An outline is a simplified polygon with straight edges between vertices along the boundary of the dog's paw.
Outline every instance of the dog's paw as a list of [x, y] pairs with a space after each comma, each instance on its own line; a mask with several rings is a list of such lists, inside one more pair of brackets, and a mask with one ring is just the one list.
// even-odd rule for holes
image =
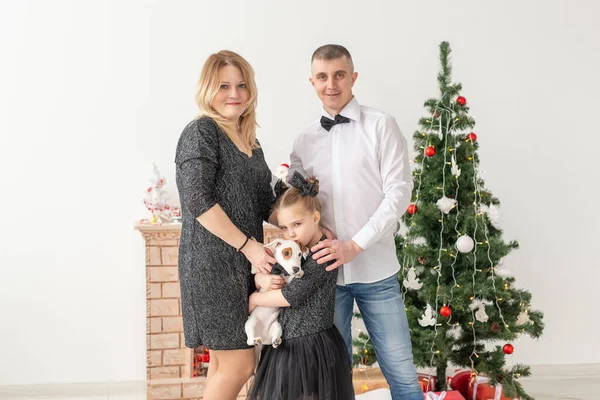
[[249, 339], [248, 344], [251, 345], [258, 346], [262, 345], [263, 341], [261, 337], [257, 337], [250, 341]]
[[274, 338], [272, 342], [272, 346], [273, 348], [277, 348], [282, 342], [282, 339], [279, 337], [275, 338]]

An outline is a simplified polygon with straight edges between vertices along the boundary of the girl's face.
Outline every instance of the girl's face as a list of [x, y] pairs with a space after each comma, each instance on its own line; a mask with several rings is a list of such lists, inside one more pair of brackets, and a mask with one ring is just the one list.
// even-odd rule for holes
[[319, 227], [320, 215], [318, 211], [312, 212], [306, 209], [300, 202], [291, 206], [280, 209], [277, 214], [278, 225], [282, 230], [284, 238], [288, 240], [294, 240], [308, 247], [318, 234], [317, 241], [320, 237], [320, 231]]

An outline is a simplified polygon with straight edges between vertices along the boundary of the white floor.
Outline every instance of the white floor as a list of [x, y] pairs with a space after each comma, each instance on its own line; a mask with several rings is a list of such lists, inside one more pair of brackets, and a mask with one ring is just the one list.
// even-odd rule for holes
[[[582, 366], [572, 366], [566, 370], [563, 366], [557, 367], [532, 367], [536, 377], [522, 379], [521, 381], [529, 394], [537, 400], [600, 400], [600, 365]], [[119, 383], [102, 383], [80, 384], [22, 386], [0, 386], [0, 399], [8, 399], [57, 400], [61, 399], [72, 400], [146, 400], [144, 382], [123, 382]], [[385, 396], [378, 396], [374, 399], [385, 399]]]

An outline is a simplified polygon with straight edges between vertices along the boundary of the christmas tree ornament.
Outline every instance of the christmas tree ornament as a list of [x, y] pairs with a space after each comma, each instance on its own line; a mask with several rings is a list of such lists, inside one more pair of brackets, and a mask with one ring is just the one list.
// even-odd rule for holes
[[451, 174], [457, 178], [460, 176], [461, 172], [461, 171], [458, 167], [455, 154], [453, 154], [451, 160]]
[[445, 214], [449, 214], [450, 211], [454, 208], [456, 204], [456, 200], [443, 196], [443, 197], [439, 199], [436, 203], [437, 206], [440, 210], [442, 212]]
[[521, 326], [532, 323], [532, 322], [527, 312], [525, 311], [521, 311], [521, 312], [518, 316], [516, 322], [516, 326]]
[[418, 259], [417, 259], [420, 264], [425, 265], [426, 263], [426, 261], [424, 257], [418, 257]]
[[416, 275], [416, 271], [414, 267], [411, 267], [408, 272], [407, 277], [408, 278], [403, 280], [403, 285], [408, 289], [416, 290], [420, 289], [423, 285], [423, 283], [419, 281], [419, 280]]
[[407, 210], [408, 214], [413, 215], [419, 210], [415, 204], [410, 204]]
[[467, 102], [465, 97], [461, 96], [459, 96], [456, 101], [458, 101], [456, 102], [462, 106], [464, 106]]
[[490, 325], [490, 329], [493, 333], [497, 333], [500, 332], [501, 326], [500, 328], [500, 324], [496, 322], [492, 322]]
[[503, 347], [503, 352], [508, 355], [513, 354], [514, 350], [514, 346], [511, 344], [505, 344]]
[[484, 204], [480, 204], [480, 208], [481, 212], [485, 213], [493, 227], [500, 230], [502, 226], [502, 216], [499, 207], [493, 204], [488, 205]]
[[441, 307], [439, 312], [441, 316], [445, 317], [449, 317], [452, 313], [450, 307], [449, 307], [445, 305]]
[[436, 322], [436, 318], [433, 315], [433, 310], [431, 306], [432, 305], [427, 304], [424, 314], [418, 320], [419, 325], [423, 327], [432, 326], [434, 326]]
[[470, 142], [475, 142], [477, 139], [477, 135], [473, 132], [470, 133], [466, 136], [467, 140], [472, 141]]
[[434, 147], [433, 146], [429, 146], [425, 148], [425, 155], [428, 157], [433, 157], [436, 153], [436, 151]]
[[468, 253], [472, 251], [474, 247], [474, 243], [473, 239], [469, 236], [468, 235], [464, 235], [460, 237], [459, 237], [456, 243], [456, 248], [462, 253]]
[[476, 312], [475, 315], [477, 321], [482, 322], [487, 322], [489, 318], [485, 311], [485, 307], [483, 304], [478, 307]]

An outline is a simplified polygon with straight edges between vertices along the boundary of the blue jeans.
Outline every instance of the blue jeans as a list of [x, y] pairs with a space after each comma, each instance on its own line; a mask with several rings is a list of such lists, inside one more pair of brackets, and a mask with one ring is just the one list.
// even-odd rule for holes
[[406, 313], [396, 275], [374, 283], [356, 283], [343, 286], [337, 286], [336, 295], [335, 324], [341, 333], [347, 347], [350, 359], [352, 361], [352, 338], [351, 323], [353, 316], [354, 301], [355, 299], [376, 354], [381, 369], [390, 387], [393, 400], [423, 400], [423, 393], [418, 382], [416, 369], [413, 363], [412, 347]]

